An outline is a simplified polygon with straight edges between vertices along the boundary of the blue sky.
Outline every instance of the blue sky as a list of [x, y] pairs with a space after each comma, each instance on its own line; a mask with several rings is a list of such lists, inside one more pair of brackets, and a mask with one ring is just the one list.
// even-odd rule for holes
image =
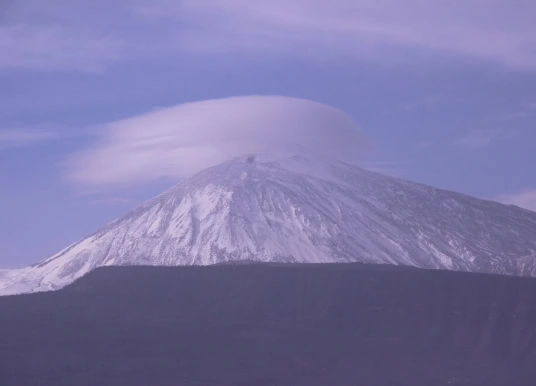
[[239, 95], [280, 95], [308, 99], [332, 106], [351, 115], [371, 144], [366, 165], [396, 176], [489, 199], [494, 199], [536, 210], [536, 87], [536, 27], [531, 18], [536, 12], [534, 1], [482, 0], [459, 0], [427, 2], [416, 0], [258, 0], [155, 0], [71, 2], [67, 1], [10, 0], [0, 4], [0, 267], [19, 267], [46, 257], [89, 233], [172, 184], [168, 178], [129, 184], [92, 187], [82, 174], [76, 181], [69, 176], [78, 154], [98, 145], [110, 123], [178, 104]]

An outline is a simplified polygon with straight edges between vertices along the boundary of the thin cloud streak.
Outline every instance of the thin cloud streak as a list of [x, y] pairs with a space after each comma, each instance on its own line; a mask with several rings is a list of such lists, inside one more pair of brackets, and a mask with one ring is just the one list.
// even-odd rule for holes
[[123, 197], [109, 197], [105, 198], [97, 199], [91, 201], [90, 203], [94, 204], [103, 205], [129, 205], [134, 204], [139, 202], [140, 201], [134, 199]]
[[496, 130], [490, 130], [486, 131], [482, 130], [474, 131], [469, 133], [465, 136], [455, 141], [454, 144], [460, 147], [473, 150], [480, 149], [484, 148], [490, 145], [500, 134], [500, 132]]
[[416, 143], [415, 147], [419, 149], [426, 149], [431, 147], [435, 145], [434, 144], [432, 141], [423, 140]]
[[375, 172], [387, 175], [396, 177], [400, 177], [403, 173], [403, 167], [404, 162], [400, 161], [396, 162], [388, 161], [367, 161], [361, 166], [366, 169]]
[[53, 141], [63, 141], [71, 139], [80, 138], [84, 137], [89, 138], [95, 137], [100, 127], [96, 126], [88, 126], [83, 128], [77, 127], [67, 127], [62, 125], [50, 124], [44, 124], [26, 127], [0, 129], [0, 148], [15, 148], [22, 147], [39, 146], [47, 144]]
[[35, 145], [44, 142], [55, 140], [61, 137], [60, 133], [56, 131], [44, 130], [13, 129], [11, 130], [0, 130], [0, 148], [23, 147]]

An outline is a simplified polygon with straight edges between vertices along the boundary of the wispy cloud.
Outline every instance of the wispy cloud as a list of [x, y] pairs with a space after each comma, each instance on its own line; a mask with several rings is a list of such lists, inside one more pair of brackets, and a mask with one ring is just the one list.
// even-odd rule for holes
[[[117, 7], [113, 7], [102, 1], [88, 2], [74, 2], [54, 1], [44, 2], [37, 0], [8, 2], [0, 21], [0, 69], [76, 70], [81, 71], [101, 71], [116, 61], [121, 57], [124, 44], [122, 28], [130, 23], [122, 18], [126, 11], [125, 2]], [[114, 23], [117, 29], [114, 33]]]
[[523, 110], [536, 114], [536, 101], [532, 101], [528, 102], [524, 102], [522, 106]]
[[522, 103], [518, 108], [505, 114], [503, 118], [508, 120], [528, 118], [531, 119], [536, 115], [536, 101], [527, 101]]
[[431, 141], [423, 140], [418, 142], [417, 142], [415, 146], [420, 149], [424, 149], [429, 148], [433, 146], [433, 142]]
[[57, 139], [61, 137], [60, 132], [49, 130], [39, 130], [17, 129], [12, 129], [8, 130], [0, 130], [0, 148], [19, 147], [31, 146], [43, 142]]
[[496, 202], [497, 201], [505, 204], [514, 205], [536, 212], [536, 189], [531, 190], [527, 190], [516, 193], [510, 194], [505, 194], [494, 198]]
[[441, 97], [437, 95], [430, 95], [425, 97], [424, 97], [417, 100], [406, 102], [399, 106], [400, 111], [406, 112], [421, 111], [429, 109], [434, 108], [441, 104]]
[[0, 27], [0, 68], [21, 68], [75, 69], [87, 71], [101, 70], [121, 59], [148, 59], [185, 53], [234, 54], [238, 53], [299, 55], [322, 60], [333, 55], [346, 59], [369, 59], [387, 63], [412, 61], [419, 57], [431, 57], [442, 54], [487, 60], [515, 68], [536, 69], [536, 28], [532, 17], [536, 12], [536, 3], [528, 1], [512, 5], [509, 0], [454, 0], [450, 1], [392, 0], [184, 0], [130, 0], [79, 2], [44, 2], [40, 0], [27, 0], [13, 3]]
[[466, 135], [456, 140], [454, 144], [463, 148], [470, 149], [479, 149], [484, 148], [488, 146], [499, 136], [501, 132], [497, 130], [478, 130], [470, 132]]

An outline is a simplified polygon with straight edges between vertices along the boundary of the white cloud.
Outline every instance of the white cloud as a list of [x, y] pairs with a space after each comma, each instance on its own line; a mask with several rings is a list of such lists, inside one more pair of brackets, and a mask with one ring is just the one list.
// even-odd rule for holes
[[469, 58], [480, 58], [516, 68], [536, 69], [536, 27], [532, 19], [536, 11], [536, 3], [529, 0], [516, 2], [515, 6], [508, 0], [441, 0], [433, 1], [411, 0], [204, 0], [117, 0], [112, 3], [102, 0], [87, 2], [44, 2], [40, 0], [28, 0], [14, 3], [0, 30], [0, 68], [27, 67], [91, 70], [99, 70], [121, 59], [157, 58], [185, 53], [250, 53], [266, 55], [280, 54], [313, 58], [321, 60], [334, 56], [340, 59], [370, 59], [388, 63], [412, 61], [419, 57], [435, 57], [439, 54], [451, 54]]
[[300, 148], [353, 162], [357, 161], [366, 141], [358, 131], [356, 125], [350, 117], [338, 110], [312, 101], [276, 96], [249, 96], [212, 100], [175, 106], [151, 112], [143, 115], [104, 125], [98, 142], [92, 147], [73, 156], [69, 164], [68, 179], [85, 188], [94, 188], [134, 184], [163, 178], [178, 179], [202, 169], [219, 163], [227, 159], [254, 152], [268, 152]]
[[494, 200], [505, 204], [515, 205], [536, 212], [536, 190], [526, 190], [518, 193], [507, 194], [496, 197]]

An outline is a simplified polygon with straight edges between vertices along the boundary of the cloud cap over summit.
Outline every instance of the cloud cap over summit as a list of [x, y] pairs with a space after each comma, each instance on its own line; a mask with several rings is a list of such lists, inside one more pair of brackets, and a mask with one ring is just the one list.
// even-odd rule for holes
[[359, 131], [355, 122], [346, 114], [332, 107], [308, 100], [277, 96], [245, 96], [189, 103], [161, 109], [142, 115], [106, 124], [101, 128], [98, 141], [91, 147], [73, 156], [69, 165], [68, 177], [72, 181], [85, 187], [100, 187], [112, 185], [126, 185], [164, 178], [183, 178], [205, 168], [248, 153], [290, 151], [299, 150], [331, 157], [351, 163], [357, 162], [367, 141]]

